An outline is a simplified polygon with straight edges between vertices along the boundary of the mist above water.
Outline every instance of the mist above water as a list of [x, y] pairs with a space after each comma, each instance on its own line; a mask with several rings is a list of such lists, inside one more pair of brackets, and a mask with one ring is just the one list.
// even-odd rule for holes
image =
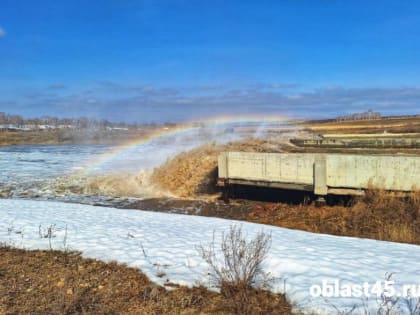
[[194, 128], [177, 133], [160, 136], [138, 144], [124, 147], [101, 145], [70, 145], [48, 146], [14, 146], [0, 148], [0, 197], [42, 199], [56, 199], [69, 201], [94, 203], [101, 202], [119, 197], [127, 198], [132, 197], [138, 198], [160, 196], [169, 192], [157, 191], [148, 181], [152, 170], [181, 152], [186, 151], [207, 143], [215, 143], [220, 144], [240, 140], [249, 136], [266, 137], [272, 136], [265, 126], [247, 126], [235, 124], [226, 124], [222, 126], [207, 126]]

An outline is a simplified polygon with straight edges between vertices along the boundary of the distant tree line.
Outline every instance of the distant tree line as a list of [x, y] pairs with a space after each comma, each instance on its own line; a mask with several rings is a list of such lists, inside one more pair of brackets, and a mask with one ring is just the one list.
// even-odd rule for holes
[[382, 116], [381, 115], [379, 112], [375, 112], [371, 110], [368, 110], [368, 111], [360, 113], [356, 113], [348, 115], [340, 116], [335, 119], [338, 121], [343, 121], [362, 120], [372, 120], [381, 119]]
[[[87, 129], [95, 130], [118, 129], [135, 129], [147, 127], [158, 127], [159, 125], [155, 123], [139, 124], [140, 123], [111, 122], [105, 119], [99, 120], [85, 117], [73, 118], [61, 118], [49, 116], [44, 116], [36, 118], [24, 118], [20, 115], [16, 115], [8, 114], [4, 112], [0, 112], [0, 129], [34, 130], [41, 130], [64, 129], [86, 130]], [[168, 123], [164, 123], [163, 126], [171, 126], [174, 124]]]

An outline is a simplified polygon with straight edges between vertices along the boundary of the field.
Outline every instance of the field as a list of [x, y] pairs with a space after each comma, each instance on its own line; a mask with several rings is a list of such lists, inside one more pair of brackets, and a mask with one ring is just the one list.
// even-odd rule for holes
[[373, 120], [361, 120], [343, 121], [321, 122], [306, 122], [302, 123], [302, 127], [314, 132], [319, 133], [367, 133], [373, 134], [374, 133], [419, 133], [420, 127], [420, 116], [415, 116], [413, 117], [392, 117]]
[[144, 130], [104, 130], [88, 131], [66, 130], [33, 131], [0, 131], [0, 146], [15, 145], [54, 145], [77, 144], [84, 145], [107, 144], [118, 144], [143, 136], [151, 130], [146, 129]]
[[[221, 199], [221, 192], [215, 185], [217, 177], [217, 155], [224, 151], [275, 152], [308, 152], [412, 154], [420, 155], [420, 149], [410, 148], [341, 148], [299, 147], [288, 141], [281, 132], [276, 132], [264, 139], [251, 137], [225, 144], [210, 143], [179, 154], [147, 173], [126, 175], [117, 175], [90, 178], [78, 192], [88, 194], [104, 194], [117, 197], [136, 197], [147, 191], [149, 198], [121, 203], [119, 208], [138, 209], [231, 219], [265, 224], [272, 226], [317, 233], [420, 245], [420, 192], [413, 192], [403, 197], [384, 191], [370, 190], [364, 196], [351, 198], [347, 197], [330, 198], [327, 205], [317, 206], [312, 196], [290, 191], [283, 191], [245, 187], [236, 187], [233, 200], [227, 205]], [[170, 287], [160, 286], [140, 271], [114, 262], [107, 263], [82, 257], [78, 252], [61, 252], [50, 250], [25, 251], [2, 245], [0, 249], [0, 314], [18, 314], [22, 313], [51, 314], [241, 314], [231, 297], [222, 292], [215, 293], [201, 286], [189, 288], [177, 285]], [[299, 124], [296, 136], [309, 138], [315, 135], [338, 139], [346, 138], [367, 139], [379, 134], [389, 137], [417, 138], [420, 133], [420, 118], [409, 117], [369, 121], [310, 123]], [[145, 135], [141, 132], [103, 132], [89, 135], [52, 132], [0, 133], [0, 143], [4, 145], [17, 144], [116, 144]], [[248, 290], [245, 297], [249, 308], [246, 314], [292, 314], [292, 306], [284, 295], [261, 290]]]

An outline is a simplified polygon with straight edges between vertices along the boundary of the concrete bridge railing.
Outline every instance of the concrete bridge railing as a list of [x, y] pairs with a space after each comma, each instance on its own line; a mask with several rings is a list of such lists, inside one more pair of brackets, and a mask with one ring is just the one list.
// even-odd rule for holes
[[420, 156], [376, 155], [339, 154], [283, 153], [258, 153], [236, 152], [224, 152], [219, 156], [218, 165], [219, 185], [239, 184], [294, 189], [312, 191], [317, 195], [338, 194], [359, 194], [364, 190], [371, 188], [407, 192], [416, 189], [420, 189]]

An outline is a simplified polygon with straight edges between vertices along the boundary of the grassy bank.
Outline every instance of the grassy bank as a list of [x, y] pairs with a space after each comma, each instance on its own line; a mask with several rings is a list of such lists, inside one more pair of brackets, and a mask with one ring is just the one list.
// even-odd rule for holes
[[[67, 253], [55, 251], [28, 251], [2, 246], [0, 250], [0, 314], [182, 314], [236, 314], [232, 301], [220, 294], [209, 291], [203, 287], [188, 288], [184, 287], [176, 287], [172, 291], [153, 284], [141, 271], [112, 262], [106, 263], [91, 259], [82, 258], [78, 253]], [[250, 314], [292, 314], [290, 305], [283, 295], [278, 295], [263, 291], [252, 291], [247, 297], [247, 302], [252, 306]]]
[[[353, 199], [345, 205], [337, 201], [333, 206], [316, 207], [313, 203], [305, 203], [303, 197], [292, 198], [295, 193], [288, 191], [275, 190], [271, 194], [280, 197], [284, 195], [283, 199], [276, 202], [263, 201], [268, 189], [259, 192], [247, 191], [242, 187], [238, 187], [237, 199], [230, 204], [225, 206], [213, 201], [208, 205], [201, 205], [199, 214], [204, 215], [251, 221], [261, 223], [319, 233], [369, 238], [389, 241], [420, 244], [420, 192], [415, 192], [403, 198], [383, 191], [368, 191], [366, 196]], [[200, 198], [214, 200], [221, 196], [214, 186], [217, 176], [217, 155], [223, 151], [290, 152], [290, 147], [284, 143], [276, 143], [254, 139], [249, 139], [245, 141], [222, 146], [214, 145], [206, 145], [178, 155], [155, 170], [151, 177], [153, 185], [176, 196], [186, 198]]]
[[355, 199], [349, 206], [340, 205], [317, 207], [313, 204], [307, 205], [293, 205], [282, 203], [258, 203], [247, 211], [247, 220], [255, 222], [319, 233], [375, 239], [388, 241], [408, 243], [420, 245], [420, 192], [416, 192], [404, 198], [396, 197], [389, 193], [378, 191], [368, 191], [366, 196]]
[[153, 209], [153, 211], [165, 212], [170, 211], [184, 214], [197, 215], [247, 221], [307, 231], [309, 232], [366, 238], [388, 241], [407, 243], [420, 245], [420, 192], [413, 193], [405, 198], [396, 197], [388, 193], [379, 191], [369, 191], [367, 195], [348, 201], [345, 205], [339, 201], [335, 205], [317, 207], [313, 202], [309, 203], [305, 202], [302, 194], [284, 190], [277, 190], [275, 195], [283, 200], [269, 201], [262, 198], [252, 200], [252, 196], [246, 191], [240, 195], [238, 191], [235, 199], [231, 199], [229, 204], [226, 204], [216, 196], [212, 199], [192, 199], [156, 198], [140, 200], [126, 205], [122, 205], [122, 208]]

